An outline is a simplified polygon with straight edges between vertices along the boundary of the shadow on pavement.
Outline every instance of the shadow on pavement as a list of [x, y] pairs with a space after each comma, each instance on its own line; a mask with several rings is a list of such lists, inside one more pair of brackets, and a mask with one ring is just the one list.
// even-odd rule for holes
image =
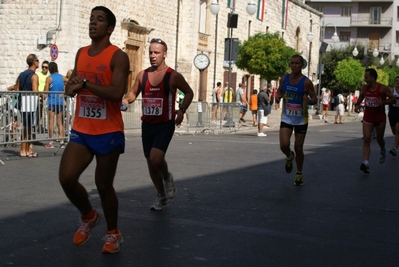
[[[284, 158], [279, 149], [277, 131], [270, 131], [267, 138], [249, 137], [248, 133], [216, 136], [179, 136], [174, 138], [167, 155], [169, 166], [175, 177], [178, 195], [162, 212], [149, 211], [149, 207], [155, 198], [155, 190], [150, 181], [143, 156], [139, 137], [128, 137], [126, 153], [121, 156], [115, 184], [119, 199], [119, 224], [125, 240], [120, 253], [116, 255], [102, 255], [101, 250], [105, 224], [104, 217], [97, 227], [93, 229], [91, 239], [82, 247], [72, 246], [72, 237], [78, 226], [78, 212], [67, 200], [58, 183], [58, 165], [61, 153], [55, 156], [40, 147], [40, 159], [22, 159], [12, 156], [5, 166], [0, 166], [2, 187], [0, 212], [1, 238], [0, 266], [322, 266], [395, 266], [399, 260], [397, 189], [399, 185], [395, 172], [398, 160], [388, 157], [383, 166], [377, 163], [378, 147], [372, 142], [371, 175], [364, 175], [359, 170], [361, 159], [361, 141], [358, 124], [335, 129], [325, 126], [309, 130], [305, 143], [304, 187], [293, 187], [294, 173], [288, 174], [284, 172]], [[88, 191], [94, 207], [102, 212], [93, 179], [94, 167], [93, 162], [82, 176], [81, 181]], [[6, 149], [1, 151], [1, 155], [12, 153]], [[393, 139], [386, 137], [387, 145]]]

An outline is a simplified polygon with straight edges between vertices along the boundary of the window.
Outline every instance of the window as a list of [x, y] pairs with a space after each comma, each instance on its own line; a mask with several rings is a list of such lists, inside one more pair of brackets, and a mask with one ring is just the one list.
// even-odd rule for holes
[[339, 34], [340, 42], [350, 42], [350, 34], [352, 33], [348, 32], [340, 32]]
[[381, 24], [381, 7], [371, 7], [370, 10], [370, 24]]
[[323, 7], [321, 6], [316, 6], [313, 8], [319, 12], [323, 13]]
[[200, 5], [200, 9], [199, 32], [202, 33], [206, 33], [206, 1], [201, 1]]
[[351, 7], [347, 6], [345, 7], [341, 7], [341, 16], [344, 17], [350, 17], [351, 15]]

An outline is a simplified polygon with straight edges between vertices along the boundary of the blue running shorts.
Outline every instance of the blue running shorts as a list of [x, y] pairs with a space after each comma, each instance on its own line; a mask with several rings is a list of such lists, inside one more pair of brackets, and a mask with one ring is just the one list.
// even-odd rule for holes
[[106, 155], [110, 153], [120, 146], [121, 150], [121, 154], [124, 153], [125, 147], [125, 137], [123, 132], [115, 132], [104, 134], [94, 135], [84, 134], [76, 131], [72, 129], [70, 136], [70, 142], [72, 142], [88, 147], [91, 152], [95, 155], [98, 155], [102, 156]]

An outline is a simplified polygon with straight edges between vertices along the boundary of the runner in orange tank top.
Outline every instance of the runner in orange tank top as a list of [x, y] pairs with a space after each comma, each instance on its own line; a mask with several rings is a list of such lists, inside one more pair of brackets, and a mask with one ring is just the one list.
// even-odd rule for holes
[[120, 110], [121, 100], [127, 86], [129, 67], [129, 60], [127, 54], [110, 43], [110, 37], [116, 25], [116, 17], [107, 7], [99, 6], [92, 9], [89, 26], [89, 35], [92, 40], [91, 45], [82, 48], [77, 52], [74, 69], [65, 89], [66, 94], [70, 96], [76, 96], [76, 110], [74, 122], [70, 136], [70, 140], [62, 156], [59, 172], [59, 179], [62, 187], [69, 200], [75, 205], [81, 214], [80, 219], [80, 226], [73, 238], [73, 243], [78, 246], [82, 245], [88, 241], [92, 228], [100, 221], [100, 214], [91, 206], [86, 189], [79, 182], [79, 177], [95, 157], [97, 163], [95, 173], [95, 181], [100, 198], [107, 225], [102, 253], [118, 253], [123, 239], [117, 223], [118, 215], [118, 200], [113, 186], [113, 182], [120, 153], [124, 152], [124, 142], [123, 123]]
[[365, 108], [362, 126], [363, 128], [363, 156], [364, 160], [360, 166], [360, 170], [366, 173], [370, 172], [369, 166], [370, 148], [371, 136], [374, 126], [376, 130], [376, 138], [380, 148], [380, 153], [379, 162], [380, 164], [384, 163], [386, 154], [385, 147], [384, 135], [386, 122], [385, 105], [395, 103], [396, 100], [391, 91], [387, 86], [377, 82], [378, 75], [375, 69], [370, 68], [365, 70], [364, 80], [367, 84], [362, 86], [360, 94], [355, 105], [355, 112], [359, 112], [360, 103], [365, 99]]
[[[135, 101], [139, 94], [142, 93], [142, 107], [143, 111], [142, 122], [142, 141], [145, 158], [146, 158], [150, 176], [157, 191], [157, 198], [155, 203], [151, 206], [151, 210], [160, 211], [164, 205], [169, 204], [169, 200], [174, 198], [177, 192], [173, 181], [173, 175], [169, 172], [167, 163], [165, 160], [165, 155], [175, 129], [175, 125], [180, 125], [183, 119], [184, 114], [189, 106], [193, 98], [193, 91], [182, 75], [166, 65], [165, 60], [167, 53], [167, 45], [162, 39], [154, 38], [150, 41], [149, 52], [149, 56], [151, 67], [138, 73], [135, 82], [133, 86], [124, 97], [123, 102], [127, 105]], [[176, 94], [177, 88], [185, 94], [183, 102], [180, 106], [179, 110], [175, 112], [174, 106], [176, 99]]]

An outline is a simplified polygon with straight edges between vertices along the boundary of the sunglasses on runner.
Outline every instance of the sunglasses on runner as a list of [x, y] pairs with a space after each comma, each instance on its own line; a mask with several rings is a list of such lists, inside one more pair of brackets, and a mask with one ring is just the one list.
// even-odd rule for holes
[[150, 43], [158, 43], [164, 45], [167, 51], [167, 45], [162, 39], [156, 38], [152, 38], [154, 39], [151, 39]]

